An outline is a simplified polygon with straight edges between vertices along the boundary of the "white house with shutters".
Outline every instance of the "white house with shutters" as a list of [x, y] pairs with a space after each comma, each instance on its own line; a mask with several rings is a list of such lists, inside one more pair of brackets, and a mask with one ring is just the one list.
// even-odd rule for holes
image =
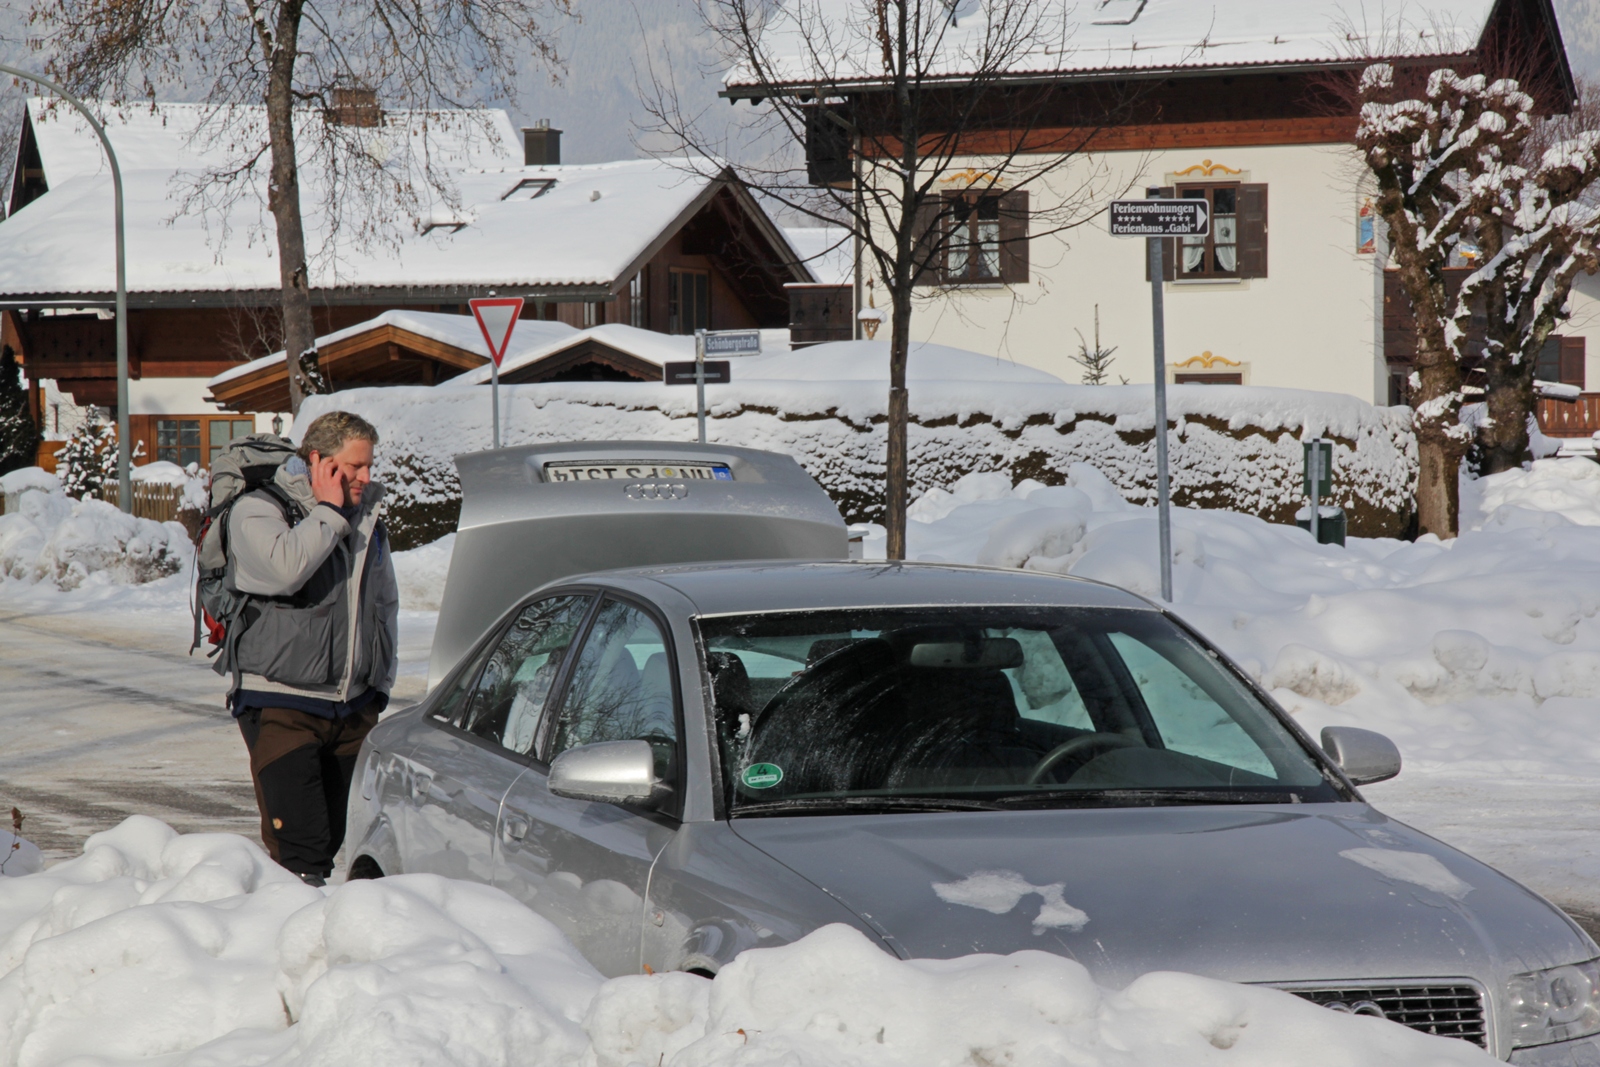
[[[1507, 46], [1518, 49], [1549, 77], [1528, 87], [1545, 113], [1565, 109], [1576, 92], [1551, 0], [1435, 0], [1389, 5], [1381, 25], [1357, 25], [1339, 0], [1196, 2], [1192, 0], [1047, 0], [1058, 12], [1068, 46], [1046, 41], [996, 80], [1036, 94], [1024, 126], [966, 127], [959, 136], [975, 148], [941, 176], [942, 199], [965, 199], [960, 210], [939, 213], [950, 233], [944, 260], [921, 276], [912, 338], [1007, 357], [1076, 382], [1083, 374], [1072, 358], [1084, 343], [1115, 349], [1110, 381], [1149, 382], [1154, 376], [1146, 241], [1110, 236], [1103, 204], [1114, 196], [1141, 198], [1152, 188], [1167, 196], [1204, 199], [1212, 211], [1209, 236], [1167, 242], [1164, 286], [1166, 359], [1160, 371], [1171, 382], [1296, 387], [1347, 393], [1378, 404], [1405, 403], [1413, 349], [1408, 305], [1394, 283], [1370, 209], [1371, 187], [1352, 141], [1357, 116], [1329, 90], [1330, 76], [1357, 71], [1377, 57], [1400, 64], [1449, 62], [1465, 70]], [[1541, 401], [1546, 429], [1585, 439], [1600, 423], [1600, 365], [1600, 282], [1585, 278], [1572, 298], [1573, 315], [1547, 347], [1539, 375], [1586, 391], [1578, 403]], [[803, 101], [808, 87], [826, 83], [830, 107], [857, 108], [885, 87], [868, 57], [841, 54], [825, 72], [792, 21], [773, 20], [764, 40], [772, 67]], [[1087, 143], [1087, 151], [1020, 189], [990, 186], [999, 160], [983, 151], [985, 139], [1042, 155]], [[984, 5], [957, 5], [932, 77], [958, 79], [986, 33]], [[1123, 117], [1089, 130], [1080, 123], [1092, 93], [1125, 91]], [[775, 92], [738, 68], [728, 74], [724, 93], [737, 101]], [[867, 261], [857, 275], [858, 307], [884, 303]], [[824, 22], [843, 24], [852, 0], [815, 0]], [[1095, 191], [1077, 226], [1057, 231], [1061, 211]], [[808, 145], [813, 165], [827, 165], [829, 145]], [[874, 150], [863, 132], [857, 152]]]

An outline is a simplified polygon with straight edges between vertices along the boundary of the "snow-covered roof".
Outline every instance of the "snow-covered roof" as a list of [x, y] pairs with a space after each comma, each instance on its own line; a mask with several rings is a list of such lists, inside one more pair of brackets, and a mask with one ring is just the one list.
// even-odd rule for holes
[[791, 245], [820, 284], [849, 285], [853, 279], [853, 245], [849, 229], [841, 227], [809, 226], [784, 226], [783, 230]]
[[[567, 335], [546, 338], [538, 342], [522, 332], [527, 323], [519, 323], [513, 335], [511, 347], [501, 364], [500, 373], [504, 376], [590, 340], [659, 366], [668, 362], [694, 359], [695, 349], [693, 336], [665, 334], [621, 324], [604, 324], [580, 330], [570, 329]], [[486, 384], [491, 380], [491, 369], [486, 365], [460, 375], [440, 384], [447, 386]]]
[[[1475, 48], [1488, 22], [1496, 0], [1405, 0], [1379, 5], [1353, 4], [1340, 0], [1043, 0], [1037, 6], [995, 5], [1004, 11], [1032, 11], [1040, 30], [1007, 68], [1011, 75], [1175, 70], [1243, 66], [1286, 66], [1367, 57], [1463, 53]], [[883, 78], [871, 5], [857, 0], [787, 0], [768, 18], [760, 41], [770, 63], [767, 82], [795, 84], [873, 82]], [[981, 0], [949, 0], [923, 8], [931, 18], [950, 10], [955, 15], [940, 36], [936, 57], [928, 65], [928, 76], [958, 76], [974, 70], [974, 57], [985, 53], [989, 6]], [[760, 90], [763, 82], [742, 64], [725, 75], [726, 88]]]
[[[888, 341], [834, 341], [792, 350], [788, 348], [731, 360], [731, 373], [737, 382], [766, 381], [868, 382], [888, 380]], [[908, 380], [1061, 385], [1062, 380], [1048, 373], [1007, 360], [931, 343], [911, 342], [908, 364]], [[507, 358], [500, 367], [502, 376], [591, 339], [657, 365], [694, 359], [694, 338], [668, 335], [617, 324], [607, 324], [586, 329]], [[491, 372], [486, 365], [441, 383], [444, 387], [477, 385], [490, 382]]]
[[[317, 338], [316, 345], [320, 350], [342, 340], [361, 335], [381, 326], [391, 326], [471, 352], [479, 353], [488, 359], [481, 332], [473, 316], [400, 310], [391, 310], [365, 321]], [[530, 351], [543, 352], [553, 344], [580, 332], [575, 328], [560, 321], [518, 320], [506, 356], [506, 361], [522, 358]], [[209, 388], [285, 362], [285, 352], [280, 351], [234, 367], [212, 378], [206, 383]]]
[[[428, 159], [448, 174], [459, 195], [459, 210], [440, 203], [419, 207], [422, 233], [403, 221], [375, 220], [396, 227], [395, 246], [381, 240], [364, 250], [335, 234], [322, 212], [319, 166], [302, 165], [303, 206], [313, 289], [353, 286], [419, 293], [511, 286], [581, 293], [577, 298], [598, 299], [620, 287], [657, 246], [714, 194], [718, 181], [679, 160], [636, 160], [599, 164], [529, 167], [514, 164], [503, 151], [442, 136]], [[216, 161], [222, 152], [190, 136], [201, 111], [192, 105], [162, 105], [154, 116], [145, 107], [112, 116], [108, 132], [123, 167], [129, 292], [137, 294], [274, 291], [280, 286], [272, 219], [265, 207], [263, 167], [258, 169], [255, 192], [247, 190], [223, 213], [183, 213], [184, 175]], [[53, 117], [36, 123], [49, 191], [0, 223], [0, 297], [105, 294], [114, 288], [111, 181], [94, 136], [80, 119]], [[500, 140], [515, 143], [510, 123], [503, 112], [493, 113]], [[782, 233], [773, 225], [771, 237], [782, 243]]]

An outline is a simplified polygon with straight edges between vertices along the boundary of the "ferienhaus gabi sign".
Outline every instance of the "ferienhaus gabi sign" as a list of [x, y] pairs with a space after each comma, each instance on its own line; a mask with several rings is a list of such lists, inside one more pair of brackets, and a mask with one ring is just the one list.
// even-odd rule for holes
[[1112, 201], [1110, 207], [1110, 233], [1115, 236], [1142, 237], [1166, 237], [1205, 236], [1209, 229], [1209, 206], [1205, 199], [1143, 199]]

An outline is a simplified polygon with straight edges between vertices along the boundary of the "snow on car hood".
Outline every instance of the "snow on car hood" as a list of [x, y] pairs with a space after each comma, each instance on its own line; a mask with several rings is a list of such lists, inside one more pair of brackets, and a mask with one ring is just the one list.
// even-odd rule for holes
[[1494, 985], [1513, 974], [1593, 957], [1594, 945], [1552, 906], [1496, 871], [1361, 804], [906, 814], [734, 819], [738, 835], [803, 876], [858, 914], [906, 957], [933, 958], [1038, 948], [1076, 958], [1103, 984], [1118, 986], [1150, 970], [1175, 970], [1246, 982], [1466, 976]]

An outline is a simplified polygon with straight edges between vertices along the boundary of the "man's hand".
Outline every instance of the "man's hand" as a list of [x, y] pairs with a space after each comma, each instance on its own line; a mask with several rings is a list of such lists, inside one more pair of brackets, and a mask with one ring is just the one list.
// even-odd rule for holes
[[342, 508], [346, 505], [348, 478], [340, 468], [339, 462], [334, 457], [323, 457], [318, 453], [312, 452], [309, 475], [313, 495], [318, 501]]

